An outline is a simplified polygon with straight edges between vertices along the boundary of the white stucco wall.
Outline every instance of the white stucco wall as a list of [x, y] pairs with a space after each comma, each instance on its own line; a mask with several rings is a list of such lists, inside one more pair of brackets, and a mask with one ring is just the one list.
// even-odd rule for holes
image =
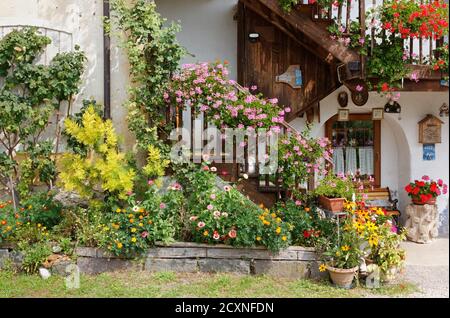
[[[94, 98], [103, 103], [103, 47], [102, 22], [101, 18], [103, 5], [101, 0], [84, 1], [74, 0], [0, 0], [0, 26], [11, 25], [25, 25], [50, 28], [60, 30], [71, 34], [72, 40], [66, 39], [62, 39], [61, 48], [64, 52], [72, 49], [77, 43], [86, 54], [88, 59], [83, 80], [84, 84], [79, 95], [76, 98], [76, 104], [78, 107], [83, 99]], [[58, 38], [52, 38], [53, 42], [58, 41]], [[49, 36], [53, 35], [50, 31]], [[58, 53], [53, 51], [54, 54]]]
[[228, 60], [230, 63], [231, 78], [236, 80], [237, 72], [237, 21], [232, 20], [236, 10], [237, 0], [156, 0], [157, 7], [162, 16], [166, 18], [170, 21], [179, 21], [182, 26], [182, 30], [178, 37], [180, 42], [193, 56], [187, 56], [182, 63], [205, 62], [219, 60]]

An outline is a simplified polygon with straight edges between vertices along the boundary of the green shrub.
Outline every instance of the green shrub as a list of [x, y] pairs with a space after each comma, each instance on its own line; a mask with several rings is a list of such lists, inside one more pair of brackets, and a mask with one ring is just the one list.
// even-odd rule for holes
[[40, 242], [32, 245], [20, 245], [21, 249], [24, 254], [24, 260], [23, 258], [22, 269], [28, 274], [34, 274], [43, 263], [52, 253], [51, 247], [48, 243], [44, 242]]
[[28, 199], [21, 201], [22, 209], [22, 213], [25, 220], [32, 223], [36, 224], [40, 224], [48, 228], [51, 228], [56, 225], [61, 221], [62, 217], [62, 207], [60, 204], [53, 200], [53, 194], [46, 192], [41, 192], [31, 195]]

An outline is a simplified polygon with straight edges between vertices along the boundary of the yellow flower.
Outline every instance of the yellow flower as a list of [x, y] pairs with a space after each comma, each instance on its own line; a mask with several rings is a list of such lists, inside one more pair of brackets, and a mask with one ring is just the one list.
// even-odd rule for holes
[[377, 229], [376, 225], [372, 222], [368, 222], [367, 221], [366, 226], [369, 231], [375, 231]]
[[119, 242], [117, 244], [117, 248], [121, 249], [123, 246], [123, 244]]
[[136, 228], [131, 228], [131, 232], [134, 233], [136, 232]]
[[139, 211], [140, 213], [144, 213], [145, 211], [142, 207]]
[[350, 249], [351, 248], [347, 245], [345, 245], [341, 247], [341, 250], [345, 252], [345, 251], [349, 251]]
[[261, 241], [261, 237], [257, 236], [256, 239], [257, 241]]
[[151, 224], [153, 223], [152, 220], [150, 220], [146, 223]]
[[104, 233], [105, 232], [109, 231], [110, 228], [105, 226], [103, 229]]
[[203, 233], [204, 236], [208, 236], [209, 235], [209, 231], [207, 230], [206, 229]]
[[140, 214], [139, 219], [142, 220], [143, 218], [142, 214], [141, 216]]
[[278, 234], [282, 233], [281, 232], [281, 227], [277, 227], [276, 232]]
[[262, 215], [261, 214], [258, 218], [262, 221], [264, 221], [264, 216]]
[[276, 218], [276, 214], [275, 213], [271, 213], [272, 218]]
[[116, 213], [120, 213], [121, 211], [120, 207], [119, 209], [118, 207], [116, 210]]
[[134, 223], [134, 219], [130, 219], [129, 221], [130, 223]]
[[129, 218], [133, 218], [135, 216], [133, 214], [129, 214], [128, 216]]
[[287, 239], [286, 235], [285, 237], [284, 235], [282, 238], [283, 241], [286, 241]]
[[278, 217], [276, 220], [277, 223], [281, 223], [282, 219], [281, 221], [281, 218]]
[[375, 234], [374, 234], [370, 236], [368, 241], [370, 246], [373, 247], [373, 246], [377, 246], [378, 244], [378, 236]]
[[319, 271], [321, 272], [325, 272], [326, 270], [326, 265], [325, 264], [321, 264], [319, 267]]
[[131, 242], [135, 243], [137, 241], [136, 237], [132, 237], [131, 240]]
[[145, 225], [143, 223], [139, 223], [139, 226], [142, 227]]
[[336, 257], [337, 255], [338, 257], [342, 254], [338, 251], [336, 251], [335, 255], [336, 253]]
[[37, 227], [40, 228], [41, 226], [40, 222], [39, 224], [38, 222]]
[[32, 209], [32, 205], [30, 205], [29, 204], [28, 209]]

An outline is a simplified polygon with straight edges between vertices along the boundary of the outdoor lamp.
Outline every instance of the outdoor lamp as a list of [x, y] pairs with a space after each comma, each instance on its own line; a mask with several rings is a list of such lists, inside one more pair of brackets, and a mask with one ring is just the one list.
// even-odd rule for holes
[[250, 42], [254, 43], [257, 42], [260, 37], [260, 34], [258, 33], [249, 33], [248, 37], [249, 37]]

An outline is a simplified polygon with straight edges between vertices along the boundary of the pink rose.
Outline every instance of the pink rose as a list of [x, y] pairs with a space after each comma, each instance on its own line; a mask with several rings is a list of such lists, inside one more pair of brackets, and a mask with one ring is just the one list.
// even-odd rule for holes
[[197, 224], [199, 228], [201, 228], [205, 227], [206, 224], [204, 222], [200, 222]]
[[229, 237], [231, 238], [235, 238], [237, 237], [237, 233], [236, 230], [231, 230], [228, 234]]
[[212, 210], [214, 208], [213, 205], [209, 204], [207, 207], [208, 210]]
[[142, 232], [141, 236], [142, 238], [146, 238], [147, 237], [149, 233], [147, 231], [143, 231], [145, 232]]
[[160, 203], [160, 206], [158, 206], [162, 209], [165, 209], [166, 208], [166, 204], [164, 203]]

